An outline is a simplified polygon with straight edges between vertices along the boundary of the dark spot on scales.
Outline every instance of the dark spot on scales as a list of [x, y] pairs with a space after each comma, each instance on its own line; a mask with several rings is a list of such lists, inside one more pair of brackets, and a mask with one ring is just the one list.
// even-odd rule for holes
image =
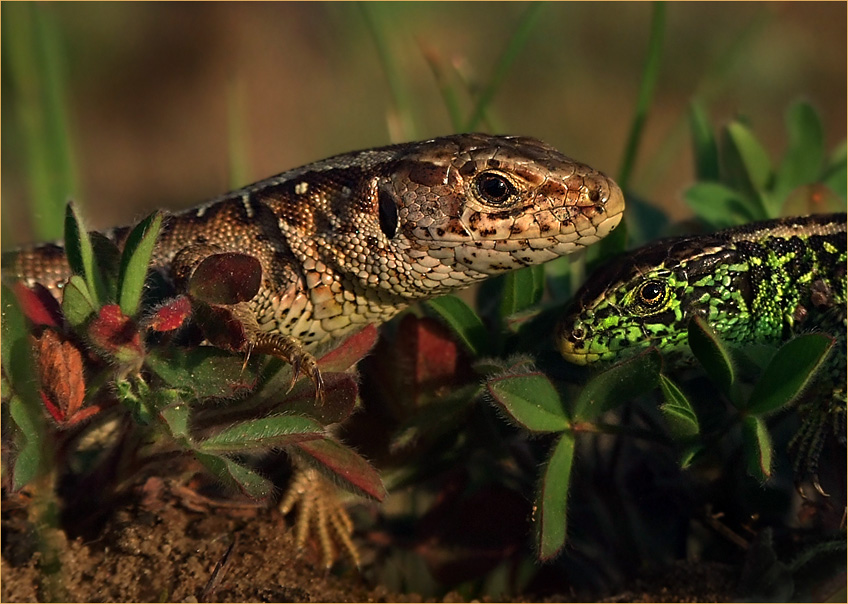
[[408, 172], [408, 176], [411, 181], [424, 186], [433, 187], [443, 184], [445, 179], [445, 170], [443, 167], [434, 165], [430, 163], [417, 162], [413, 162], [409, 165]]

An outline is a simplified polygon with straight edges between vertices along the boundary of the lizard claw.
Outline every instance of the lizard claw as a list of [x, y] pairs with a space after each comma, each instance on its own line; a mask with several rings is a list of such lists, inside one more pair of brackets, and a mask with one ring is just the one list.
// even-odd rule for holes
[[256, 351], [274, 356], [288, 362], [292, 368], [292, 375], [287, 392], [290, 392], [302, 374], [308, 377], [313, 381], [316, 390], [315, 399], [319, 405], [324, 401], [324, 382], [319, 370], [316, 359], [309, 353], [305, 351], [299, 341], [290, 336], [283, 335], [278, 333], [268, 333], [262, 332], [255, 335], [252, 341], [253, 347]]
[[300, 356], [296, 356], [290, 360], [290, 364], [292, 368], [292, 374], [289, 385], [287, 389], [287, 393], [291, 391], [296, 383], [300, 375], [301, 371], [301, 362], [302, 360]]
[[296, 504], [298, 508], [295, 524], [295, 543], [299, 555], [303, 550], [311, 530], [315, 529], [320, 543], [323, 561], [326, 568], [330, 569], [338, 557], [338, 546], [360, 568], [360, 559], [358, 551], [351, 538], [353, 530], [353, 523], [339, 499], [336, 487], [313, 468], [296, 465], [294, 475], [286, 493], [279, 506], [281, 513], [287, 515]]

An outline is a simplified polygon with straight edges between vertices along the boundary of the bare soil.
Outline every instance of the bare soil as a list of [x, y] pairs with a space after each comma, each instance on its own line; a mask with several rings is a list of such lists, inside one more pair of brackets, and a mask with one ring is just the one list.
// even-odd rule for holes
[[[364, 577], [373, 575], [340, 563], [331, 573], [322, 568], [319, 547], [313, 541], [299, 556], [290, 527], [278, 511], [256, 508], [245, 504], [211, 500], [171, 481], [151, 478], [135, 491], [139, 498], [119, 508], [94, 536], [67, 539], [61, 557], [64, 592], [59, 594], [62, 600], [89, 602], [123, 601], [226, 602], [419, 602], [428, 600], [417, 594], [395, 593], [380, 585], [370, 585]], [[688, 602], [733, 600], [735, 579], [732, 569], [721, 564], [676, 564], [662, 572], [644, 576], [626, 590], [604, 600], [612, 602]], [[6, 497], [3, 503], [2, 540], [2, 601], [25, 602], [45, 601], [49, 597], [40, 586], [41, 557], [21, 499]], [[542, 601], [578, 601], [578, 594], [543, 595]], [[455, 590], [438, 600], [448, 602], [464, 601]], [[534, 601], [533, 594], [526, 594], [511, 601]], [[362, 549], [377, 547], [359, 540]], [[376, 560], [363, 551], [365, 560]]]

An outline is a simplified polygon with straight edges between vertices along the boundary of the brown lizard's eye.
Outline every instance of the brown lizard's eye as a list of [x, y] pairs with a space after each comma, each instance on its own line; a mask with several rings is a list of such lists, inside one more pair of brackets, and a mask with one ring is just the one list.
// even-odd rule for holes
[[476, 178], [476, 187], [477, 191], [484, 201], [493, 205], [502, 205], [512, 198], [516, 192], [514, 187], [506, 177], [493, 173], [483, 173]]

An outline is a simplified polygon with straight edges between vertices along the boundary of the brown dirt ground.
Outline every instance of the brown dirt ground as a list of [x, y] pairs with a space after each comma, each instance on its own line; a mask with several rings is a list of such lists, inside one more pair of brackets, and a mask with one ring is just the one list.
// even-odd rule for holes
[[[354, 568], [330, 574], [321, 568], [319, 547], [313, 543], [298, 557], [292, 533], [279, 512], [234, 505], [216, 506], [188, 494], [186, 489], [158, 479], [150, 479], [144, 484], [143, 497], [118, 509], [94, 538], [77, 537], [66, 541], [62, 559], [66, 601], [281, 602], [423, 602], [421, 595], [394, 593], [381, 586], [371, 586]], [[673, 602], [728, 601], [734, 599], [734, 576], [729, 566], [702, 564], [678, 564], [659, 573], [643, 577], [628, 589], [603, 601], [618, 602]], [[44, 594], [39, 589], [39, 555], [26, 519], [26, 509], [15, 499], [3, 501], [2, 602], [42, 602]], [[575, 601], [575, 594], [560, 594], [545, 597], [543, 601]], [[450, 602], [463, 601], [459, 593], [450, 591], [441, 601]], [[533, 596], [523, 596], [512, 601], [526, 601]]]

